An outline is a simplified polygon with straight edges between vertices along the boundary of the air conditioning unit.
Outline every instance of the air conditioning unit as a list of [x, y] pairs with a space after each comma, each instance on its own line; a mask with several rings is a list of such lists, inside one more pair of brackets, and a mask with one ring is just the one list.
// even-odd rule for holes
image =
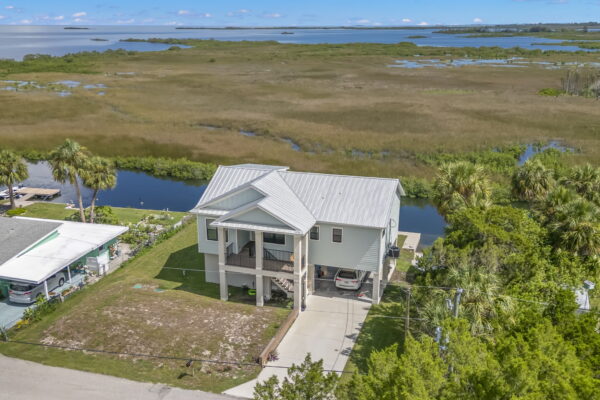
[[391, 246], [388, 251], [388, 256], [394, 258], [399, 258], [400, 252], [400, 251], [399, 247], [395, 246]]

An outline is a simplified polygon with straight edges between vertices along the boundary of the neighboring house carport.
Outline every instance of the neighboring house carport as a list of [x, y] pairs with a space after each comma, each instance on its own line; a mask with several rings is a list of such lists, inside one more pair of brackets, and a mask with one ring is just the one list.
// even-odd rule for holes
[[277, 375], [281, 381], [287, 374], [287, 368], [293, 364], [299, 365], [303, 362], [307, 352], [311, 354], [313, 360], [323, 359], [324, 369], [328, 370], [343, 371], [364, 321], [371, 307], [371, 299], [357, 297], [357, 292], [351, 291], [345, 291], [335, 294], [331, 291], [330, 296], [315, 295], [308, 297], [306, 311], [301, 313], [277, 348], [279, 360], [268, 363], [261, 372], [258, 378], [224, 392], [227, 394], [252, 399], [253, 389], [258, 381], [262, 382], [273, 375]]
[[[45, 284], [46, 297], [48, 297], [47, 279], [63, 269], [67, 269], [67, 274], [70, 282], [70, 266], [78, 262], [85, 262], [85, 257], [90, 254], [128, 230], [128, 227], [94, 224], [87, 224], [72, 222], [61, 222], [57, 229], [52, 234], [38, 242], [33, 244], [27, 249], [9, 260], [0, 266], [0, 279], [5, 280], [37, 285], [41, 283]], [[45, 220], [27, 219], [21, 219], [28, 222], [34, 221], [45, 222]]]

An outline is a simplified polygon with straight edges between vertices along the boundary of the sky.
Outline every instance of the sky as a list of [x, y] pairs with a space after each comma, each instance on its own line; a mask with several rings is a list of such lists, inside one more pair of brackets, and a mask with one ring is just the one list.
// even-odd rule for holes
[[0, 0], [0, 24], [7, 25], [175, 25], [198, 26], [409, 26], [526, 23], [551, 22], [587, 22], [600, 16], [600, 0], [373, 0], [369, 1], [347, 0], [305, 0], [299, 1], [263, 0], [216, 0], [212, 1], [174, 0], [165, 1], [147, 0], [106, 0], [102, 1], [62, 0]]

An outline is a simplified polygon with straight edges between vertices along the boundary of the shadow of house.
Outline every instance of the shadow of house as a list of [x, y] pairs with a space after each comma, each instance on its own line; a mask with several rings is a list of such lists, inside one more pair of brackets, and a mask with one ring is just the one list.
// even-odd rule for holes
[[[170, 288], [174, 290], [181, 290], [200, 295], [216, 299], [220, 299], [219, 284], [206, 282], [205, 275], [204, 255], [198, 253], [197, 245], [192, 245], [170, 254], [160, 271], [154, 278], [175, 283], [179, 283], [179, 286]], [[230, 287], [230, 300], [241, 303], [255, 304], [255, 297], [242, 288]]]

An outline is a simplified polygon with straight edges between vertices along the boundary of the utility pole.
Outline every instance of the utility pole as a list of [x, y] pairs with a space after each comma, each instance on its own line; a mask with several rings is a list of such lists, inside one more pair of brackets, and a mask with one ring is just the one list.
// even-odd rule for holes
[[457, 318], [458, 316], [458, 312], [461, 296], [463, 292], [463, 290], [462, 288], [458, 288], [455, 295], [454, 304], [454, 318]]
[[406, 311], [405, 324], [405, 338], [408, 336], [410, 319], [410, 306], [411, 290], [409, 286], [406, 291], [407, 291]]

